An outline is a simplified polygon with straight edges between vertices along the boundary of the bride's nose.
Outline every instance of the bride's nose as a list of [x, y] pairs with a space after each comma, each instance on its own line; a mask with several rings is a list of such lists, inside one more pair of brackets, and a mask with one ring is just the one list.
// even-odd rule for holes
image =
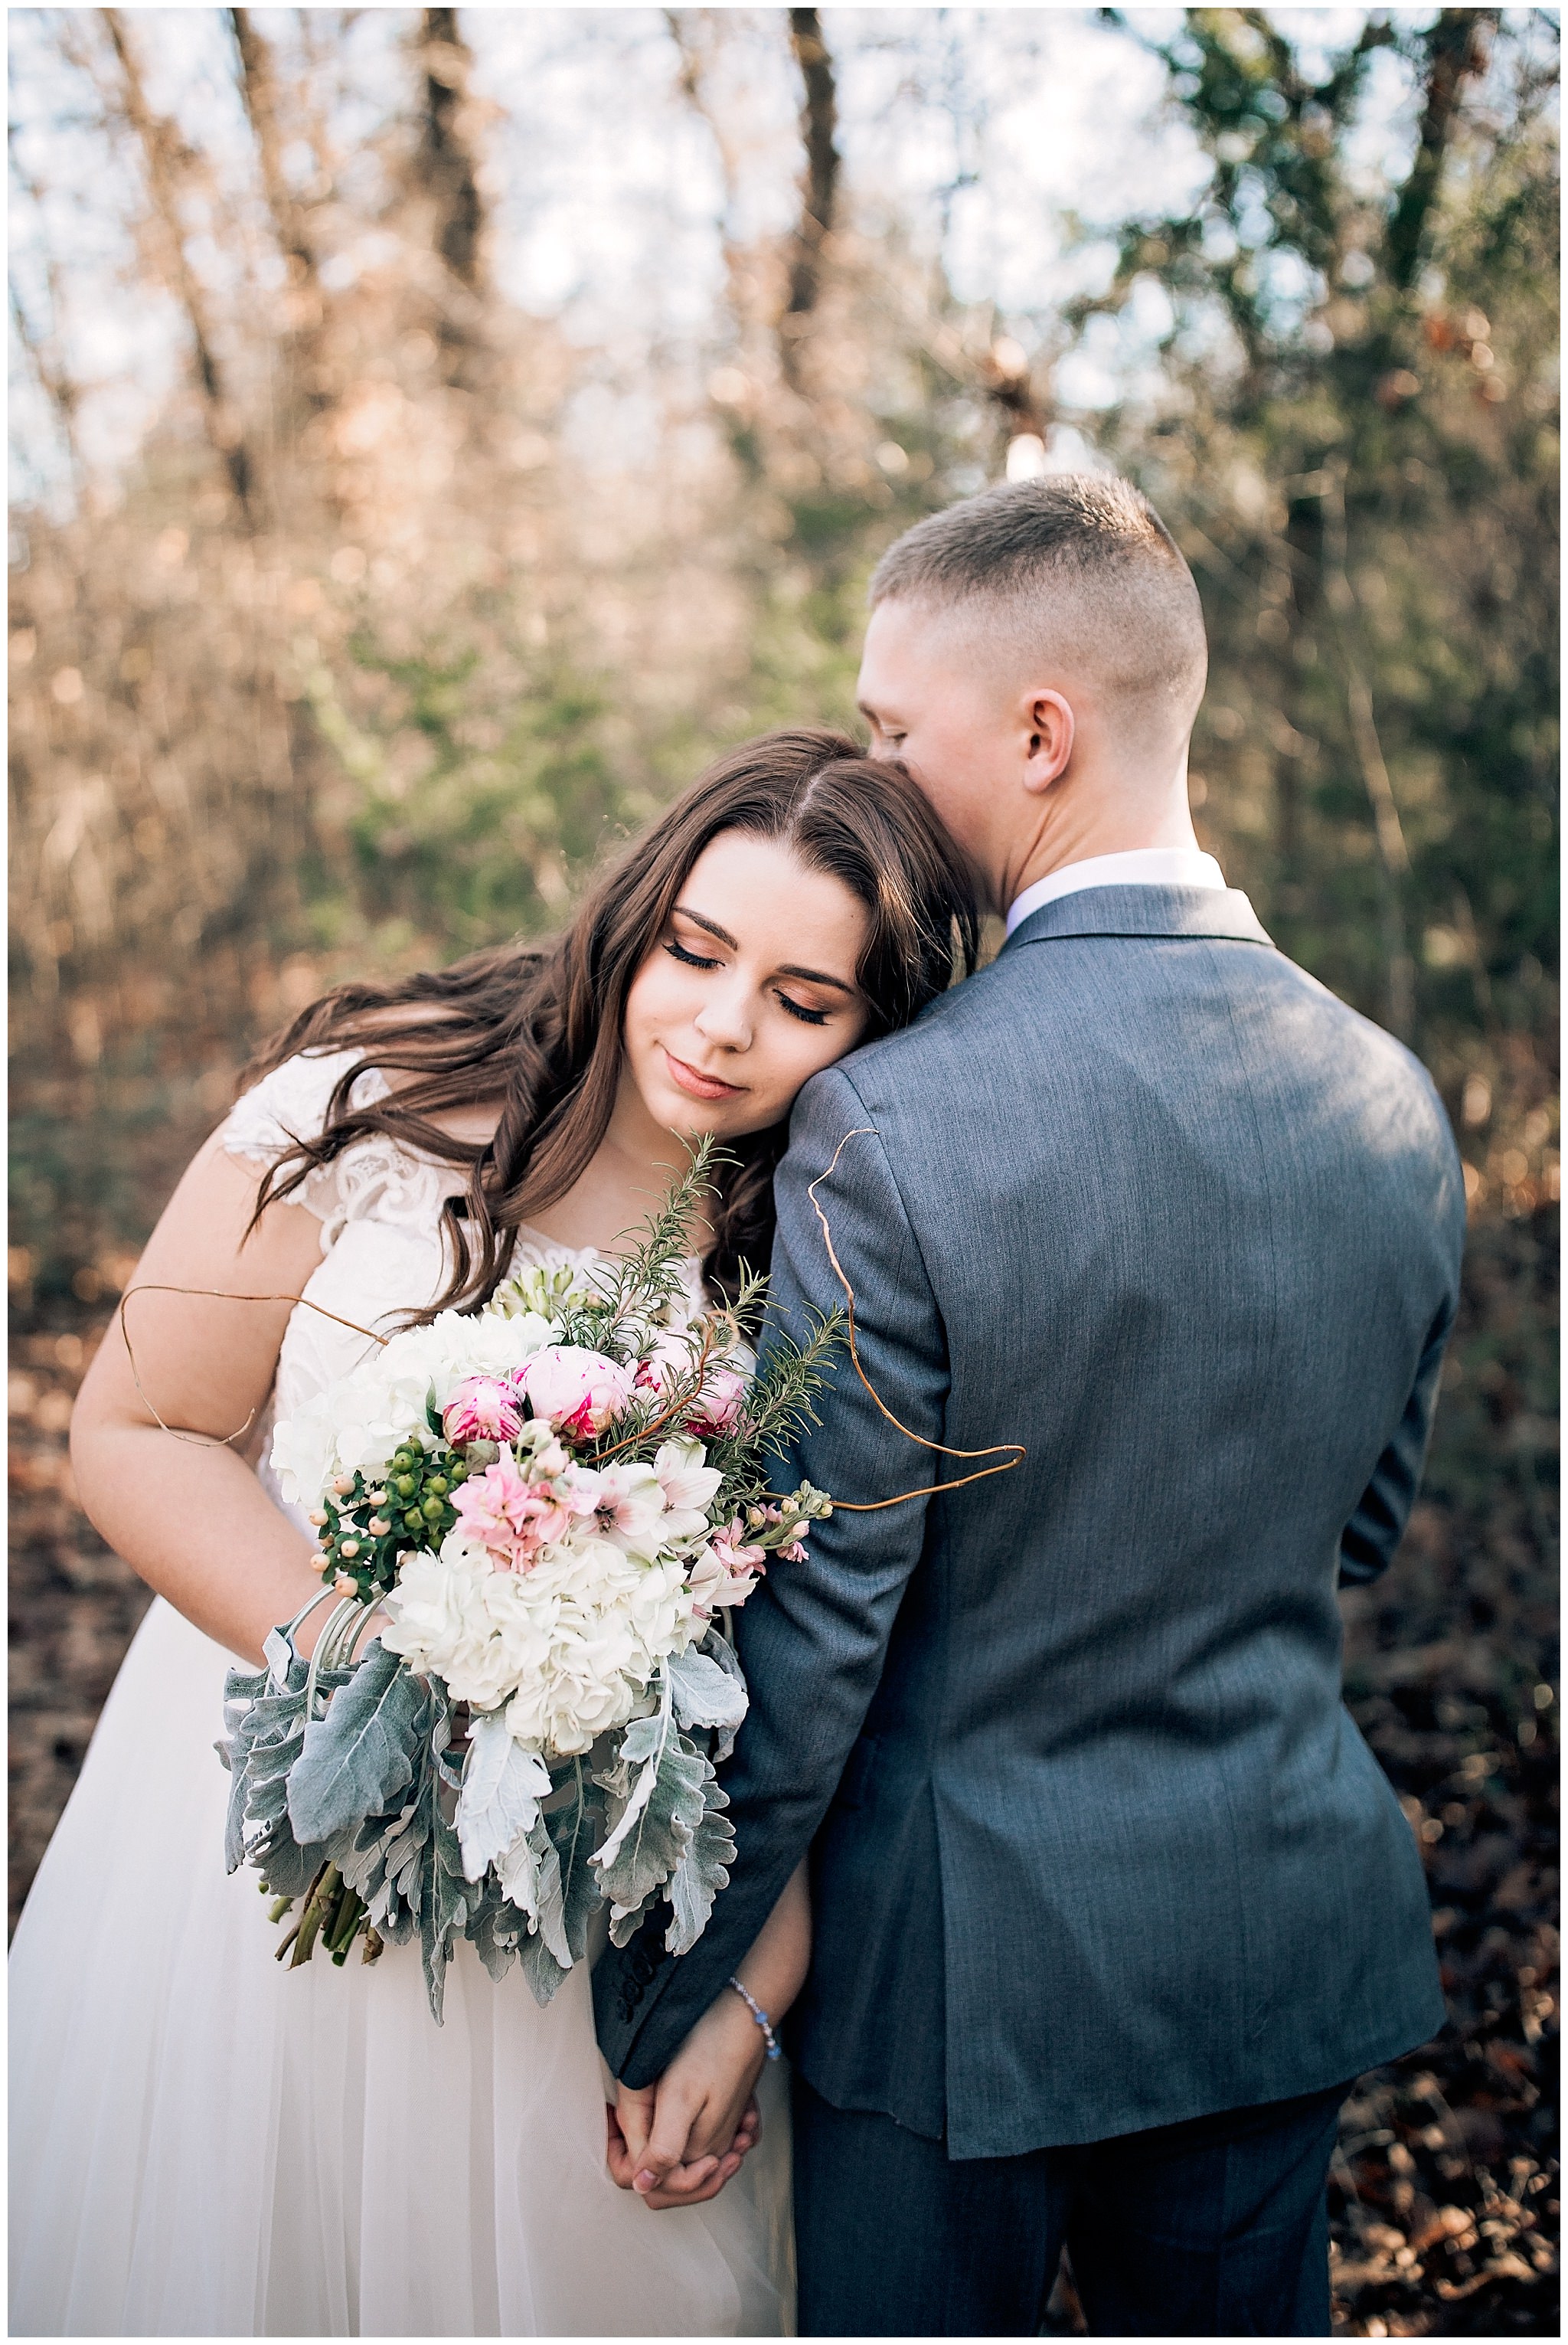
[[693, 1021], [697, 1031], [714, 1048], [742, 1052], [750, 1047], [753, 1036], [748, 990], [737, 982], [711, 990]]

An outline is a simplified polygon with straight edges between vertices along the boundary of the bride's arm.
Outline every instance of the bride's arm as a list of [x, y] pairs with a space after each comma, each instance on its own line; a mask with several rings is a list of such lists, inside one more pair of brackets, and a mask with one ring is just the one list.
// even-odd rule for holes
[[[116, 1317], [84, 1377], [71, 1427], [72, 1461], [83, 1507], [101, 1534], [149, 1585], [216, 1640], [258, 1664], [268, 1629], [289, 1619], [321, 1585], [308, 1541], [270, 1500], [242, 1455], [243, 1441], [216, 1447], [259, 1415], [268, 1398], [291, 1304], [321, 1260], [319, 1220], [300, 1205], [272, 1203], [248, 1238], [260, 1167], [228, 1153], [215, 1135], [192, 1162], [153, 1233], [130, 1282], [126, 1307], [136, 1374]], [[141, 1291], [159, 1285], [286, 1298], [277, 1303], [223, 1301]], [[178, 1438], [157, 1425], [159, 1416], [167, 1426], [215, 1437], [207, 1446]]]
[[[657, 2086], [637, 2090], [620, 2085], [614, 2115], [621, 2142], [612, 2134], [611, 2171], [622, 2188], [636, 2188], [655, 2209], [699, 2203], [715, 2195], [732, 2177], [754, 2136], [744, 2127], [746, 2109], [766, 2056], [766, 2041], [744, 1999], [728, 1986], [688, 2035]], [[735, 1975], [776, 2032], [804, 1983], [810, 1959], [812, 1925], [806, 1861], [802, 1860]]]

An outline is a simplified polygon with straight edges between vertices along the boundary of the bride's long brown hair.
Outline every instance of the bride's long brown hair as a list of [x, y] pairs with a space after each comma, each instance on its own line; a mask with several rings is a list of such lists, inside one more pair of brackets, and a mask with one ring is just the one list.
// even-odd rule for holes
[[[309, 1172], [376, 1134], [469, 1172], [466, 1191], [443, 1208], [452, 1274], [430, 1311], [478, 1305], [506, 1274], [519, 1227], [572, 1187], [604, 1139], [617, 1094], [626, 993], [660, 939], [693, 864], [713, 838], [733, 829], [784, 842], [805, 867], [838, 878], [868, 910], [871, 923], [855, 976], [869, 1013], [865, 1040], [905, 1024], [976, 961], [979, 916], [962, 859], [924, 797], [899, 769], [868, 760], [851, 738], [824, 727], [765, 734], [717, 762], [604, 873], [563, 935], [541, 947], [514, 941], [394, 984], [351, 983], [334, 989], [274, 1037], [246, 1071], [251, 1081], [300, 1051], [362, 1052], [335, 1084], [320, 1135], [298, 1142], [264, 1178], [256, 1212], [298, 1191]], [[764, 1268], [773, 1233], [772, 1179], [786, 1137], [784, 1123], [731, 1144], [712, 1206], [707, 1275], [721, 1289], [732, 1287], [743, 1261]], [[457, 1139], [433, 1119], [492, 1102], [500, 1110], [494, 1137], [481, 1144]], [[402, 1079], [388, 1096], [358, 1108], [349, 1102], [357, 1078], [370, 1066]]]

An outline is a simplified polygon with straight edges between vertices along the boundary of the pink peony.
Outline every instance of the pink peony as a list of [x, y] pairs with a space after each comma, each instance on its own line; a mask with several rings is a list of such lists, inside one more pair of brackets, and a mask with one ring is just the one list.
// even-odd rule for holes
[[722, 1364], [710, 1370], [701, 1394], [685, 1420], [685, 1427], [701, 1437], [712, 1438], [733, 1432], [741, 1421], [748, 1379], [740, 1370]]
[[599, 1434], [627, 1406], [633, 1388], [632, 1372], [598, 1352], [577, 1346], [549, 1346], [532, 1357], [519, 1376], [536, 1416], [546, 1418], [558, 1430], [582, 1440]]
[[504, 1442], [511, 1440], [522, 1427], [523, 1412], [519, 1392], [510, 1381], [489, 1376], [478, 1375], [468, 1377], [458, 1386], [442, 1415], [447, 1439], [456, 1445], [480, 1440]]
[[665, 1331], [655, 1336], [636, 1368], [634, 1381], [636, 1389], [644, 1392], [661, 1392], [670, 1383], [691, 1372], [697, 1355], [695, 1348], [689, 1339]]
[[481, 1475], [470, 1477], [454, 1494], [452, 1503], [464, 1534], [487, 1548], [500, 1569], [526, 1569], [543, 1548], [562, 1538], [574, 1517], [592, 1510], [594, 1494], [592, 1489], [580, 1493], [563, 1481], [527, 1479], [506, 1452]]

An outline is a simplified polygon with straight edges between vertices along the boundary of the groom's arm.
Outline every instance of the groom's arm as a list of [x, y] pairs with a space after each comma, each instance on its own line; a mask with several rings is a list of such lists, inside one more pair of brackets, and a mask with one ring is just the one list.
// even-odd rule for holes
[[1339, 1582], [1341, 1587], [1367, 1584], [1380, 1577], [1390, 1566], [1404, 1534], [1420, 1485], [1438, 1398], [1442, 1363], [1457, 1308], [1457, 1293], [1447, 1299], [1431, 1328], [1402, 1415], [1340, 1539]]
[[[923, 1548], [926, 1499], [875, 1512], [841, 1512], [812, 1528], [806, 1562], [771, 1561], [767, 1578], [737, 1618], [751, 1706], [732, 1758], [721, 1771], [737, 1842], [737, 1859], [702, 1939], [677, 1961], [663, 1949], [667, 1915], [658, 1912], [624, 1950], [609, 1949], [594, 1973], [599, 2042], [614, 2074], [634, 2088], [654, 2081], [756, 1939], [827, 1810], [877, 1685], [901, 1596]], [[784, 1334], [804, 1342], [813, 1311], [826, 1312], [844, 1300], [807, 1189], [843, 1153], [817, 1191], [841, 1264], [855, 1291], [858, 1354], [875, 1390], [912, 1432], [939, 1441], [947, 1387], [946, 1347], [931, 1287], [879, 1135], [849, 1078], [836, 1068], [813, 1081], [795, 1109], [790, 1149], [777, 1177], [778, 1234], [774, 1257], [772, 1303]], [[897, 1431], [880, 1412], [845, 1355], [816, 1405], [821, 1422], [794, 1443], [774, 1480], [784, 1489], [806, 1477], [841, 1501], [875, 1501], [939, 1480], [943, 1461]]]

